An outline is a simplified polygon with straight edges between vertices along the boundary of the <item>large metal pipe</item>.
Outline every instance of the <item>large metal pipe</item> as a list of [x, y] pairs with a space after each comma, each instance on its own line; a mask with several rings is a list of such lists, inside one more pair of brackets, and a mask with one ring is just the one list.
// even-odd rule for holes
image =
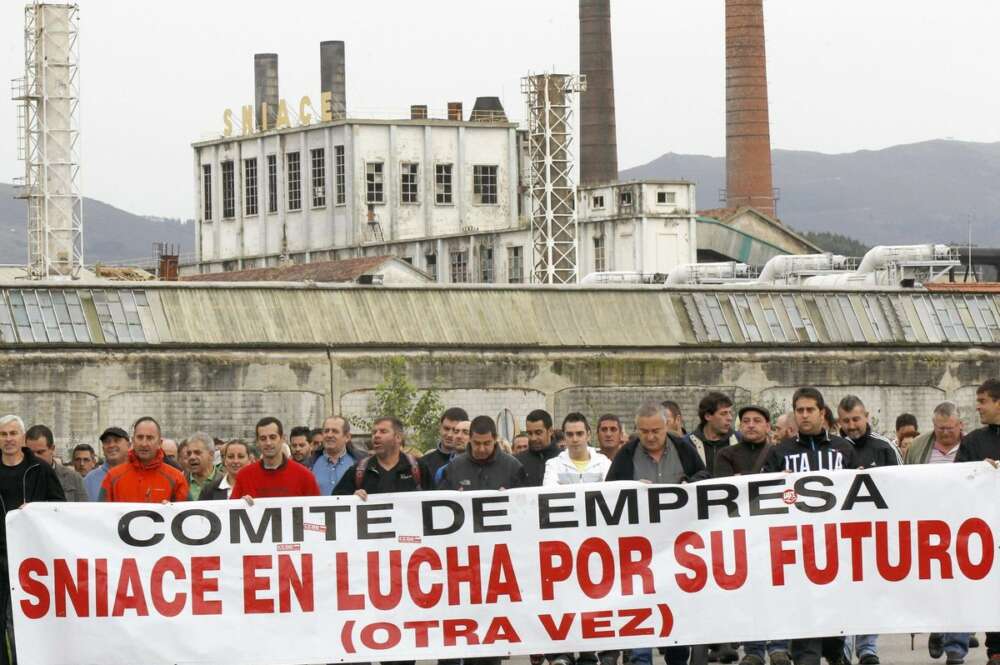
[[770, 139], [763, 0], [726, 0], [726, 73], [727, 207], [751, 206], [768, 215], [774, 216], [774, 201]]
[[618, 169], [610, 6], [610, 0], [579, 0], [579, 40], [580, 73], [587, 77], [587, 89], [580, 96], [581, 134], [580, 159], [580, 184], [587, 185], [614, 182], [618, 179]]
[[[260, 53], [254, 55], [255, 109], [255, 117], [258, 131], [273, 129], [278, 108], [279, 98], [278, 73], [278, 55], [274, 53]], [[264, 103], [266, 106], [267, 116], [265, 124], [262, 113]]]
[[322, 41], [320, 45], [321, 71], [321, 92], [331, 92], [331, 109], [334, 120], [346, 118], [346, 60], [345, 45], [344, 41]]

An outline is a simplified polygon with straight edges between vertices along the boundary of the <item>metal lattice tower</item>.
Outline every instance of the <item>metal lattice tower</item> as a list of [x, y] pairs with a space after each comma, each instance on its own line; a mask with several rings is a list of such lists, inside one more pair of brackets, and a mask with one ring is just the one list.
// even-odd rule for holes
[[532, 282], [554, 284], [569, 284], [578, 282], [577, 257], [577, 222], [575, 210], [575, 190], [571, 172], [573, 167], [572, 140], [573, 94], [586, 90], [586, 77], [560, 74], [528, 75], [522, 79], [522, 93], [526, 96], [529, 145], [529, 183], [531, 202], [533, 258]]
[[25, 176], [15, 180], [15, 197], [26, 199], [28, 219], [28, 272], [32, 279], [76, 277], [82, 264], [82, 199], [79, 189], [80, 156], [79, 151], [79, 6], [66, 4], [43, 4], [37, 3], [25, 6], [25, 77], [12, 80], [12, 98], [18, 102], [18, 157], [25, 163]]

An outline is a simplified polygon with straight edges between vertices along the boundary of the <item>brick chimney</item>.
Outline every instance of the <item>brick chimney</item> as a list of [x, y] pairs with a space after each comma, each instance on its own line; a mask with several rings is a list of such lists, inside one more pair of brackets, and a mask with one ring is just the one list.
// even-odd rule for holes
[[616, 182], [618, 177], [617, 147], [611, 26], [610, 0], [579, 0], [579, 45], [580, 73], [587, 76], [587, 90], [580, 95], [581, 140], [580, 151], [580, 181], [582, 185]]
[[727, 207], [751, 206], [768, 215], [774, 216], [774, 206], [766, 68], [763, 0], [726, 0], [726, 65]]

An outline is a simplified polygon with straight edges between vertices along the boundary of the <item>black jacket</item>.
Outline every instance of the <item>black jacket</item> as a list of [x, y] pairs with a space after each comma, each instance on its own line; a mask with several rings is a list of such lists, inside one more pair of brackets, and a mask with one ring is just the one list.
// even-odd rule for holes
[[17, 479], [8, 481], [16, 484], [12, 487], [3, 489], [12, 489], [21, 496], [19, 501], [15, 501], [16, 505], [12, 505], [0, 495], [0, 562], [6, 567], [6, 538], [5, 521], [7, 513], [19, 508], [26, 503], [52, 501], [65, 501], [65, 495], [61, 484], [52, 467], [35, 456], [28, 447], [21, 447], [27, 466]]
[[519, 453], [516, 457], [517, 461], [523, 466], [526, 477], [523, 486], [528, 487], [536, 487], [541, 486], [543, 481], [545, 468], [545, 463], [550, 459], [557, 456], [561, 451], [553, 440], [548, 447], [538, 451], [529, 450]]
[[826, 430], [822, 430], [818, 435], [800, 434], [794, 438], [786, 439], [771, 449], [765, 462], [762, 472], [772, 472], [789, 471], [795, 473], [838, 470], [856, 468], [854, 448], [850, 442], [838, 436], [831, 436]]
[[[677, 451], [684, 473], [683, 481], [693, 482], [711, 477], [700, 457], [692, 444], [680, 437], [669, 434], [667, 445], [673, 445]], [[624, 480], [635, 480], [634, 458], [637, 448], [641, 444], [638, 437], [634, 437], [621, 448], [615, 456], [605, 480], [609, 481]]]
[[717, 478], [738, 475], [747, 475], [760, 473], [770, 449], [772, 446], [766, 442], [756, 443], [741, 440], [738, 444], [727, 446], [719, 450], [716, 455], [713, 476]]
[[[332, 495], [352, 495], [358, 489], [363, 489], [369, 494], [419, 491], [423, 489], [418, 481], [422, 473], [416, 470], [419, 466], [418, 461], [401, 452], [397, 464], [391, 469], [385, 470], [378, 461], [377, 457], [373, 455], [360, 461], [348, 469], [333, 490]], [[359, 466], [363, 468], [360, 488], [357, 481], [357, 473]]]
[[525, 486], [525, 470], [519, 461], [496, 446], [490, 459], [480, 461], [473, 458], [469, 452], [457, 455], [444, 469], [438, 489], [463, 491], [508, 489]]
[[872, 432], [869, 426], [861, 438], [855, 440], [848, 437], [854, 448], [854, 468], [865, 468], [900, 465], [901, 461], [893, 445], [885, 438]]
[[434, 489], [436, 487], [434, 479], [438, 471], [455, 457], [453, 453], [445, 452], [440, 444], [434, 450], [424, 454], [419, 461], [421, 468], [423, 488], [427, 490]]
[[736, 445], [740, 440], [740, 436], [736, 433], [731, 431], [718, 440], [712, 440], [704, 432], [703, 426], [699, 426], [695, 431], [687, 434], [684, 438], [698, 450], [698, 442], [700, 442], [704, 452], [704, 460], [708, 471], [714, 475], [719, 475], [715, 470], [715, 466], [718, 454], [727, 448]]
[[971, 432], [963, 439], [956, 457], [956, 462], [981, 461], [987, 459], [1000, 460], [1000, 425], [988, 425]]
[[226, 477], [226, 473], [224, 469], [219, 469], [216, 474], [216, 477], [206, 486], [202, 489], [197, 500], [229, 500], [229, 489], [224, 489], [220, 488], [221, 481]]

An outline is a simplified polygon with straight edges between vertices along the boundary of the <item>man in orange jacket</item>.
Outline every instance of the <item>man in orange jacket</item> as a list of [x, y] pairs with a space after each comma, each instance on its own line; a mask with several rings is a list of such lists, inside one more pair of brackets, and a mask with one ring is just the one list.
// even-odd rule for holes
[[102, 483], [98, 501], [109, 502], [164, 503], [189, 500], [189, 486], [182, 472], [165, 463], [159, 423], [151, 417], [142, 417], [133, 424], [132, 446], [126, 463], [116, 466], [109, 470]]

